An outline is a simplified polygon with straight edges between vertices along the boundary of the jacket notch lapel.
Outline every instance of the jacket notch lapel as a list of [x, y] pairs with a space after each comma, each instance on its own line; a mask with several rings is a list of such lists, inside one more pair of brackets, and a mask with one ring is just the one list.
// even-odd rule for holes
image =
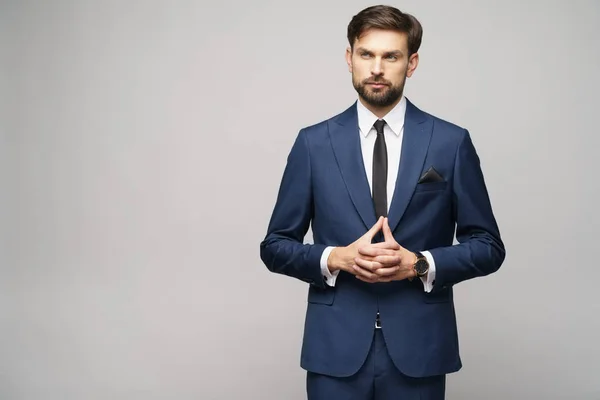
[[388, 215], [388, 222], [392, 232], [395, 230], [405, 212], [415, 190], [422, 169], [425, 161], [432, 133], [433, 121], [429, 118], [420, 110], [407, 100], [407, 106], [401, 151], [400, 162], [398, 168], [398, 173], [393, 196]]
[[375, 211], [365, 170], [362, 154], [359, 133], [358, 121], [356, 107], [356, 103], [337, 117], [328, 122], [329, 133], [333, 150], [337, 164], [340, 170], [348, 192], [356, 210], [359, 214], [366, 228], [369, 229], [376, 223]]

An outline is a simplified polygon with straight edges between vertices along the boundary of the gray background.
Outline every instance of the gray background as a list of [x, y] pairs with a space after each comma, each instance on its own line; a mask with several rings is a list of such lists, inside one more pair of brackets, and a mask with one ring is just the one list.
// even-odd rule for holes
[[[300, 128], [329, 117], [348, 107], [356, 97], [344, 59], [346, 26], [353, 15], [371, 3], [355, 1], [286, 3], [264, 0], [251, 2], [133, 1], [5, 1], [0, 4], [0, 180], [0, 399], [304, 399], [304, 372], [298, 367], [307, 286], [302, 282], [269, 273], [259, 259], [258, 245], [264, 236], [289, 148]], [[427, 1], [401, 1], [393, 4], [419, 18], [425, 27], [420, 66], [407, 84], [406, 95], [422, 109], [468, 128], [478, 150], [508, 255], [498, 274], [460, 284], [455, 291], [464, 368], [448, 378], [448, 399], [600, 399], [600, 337], [597, 254], [599, 163], [598, 109], [600, 46], [600, 3], [593, 1]]]

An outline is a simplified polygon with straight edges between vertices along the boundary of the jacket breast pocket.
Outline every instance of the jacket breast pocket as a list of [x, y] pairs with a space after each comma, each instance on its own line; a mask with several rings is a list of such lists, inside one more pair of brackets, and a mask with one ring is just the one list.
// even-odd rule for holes
[[312, 284], [309, 288], [307, 302], [315, 304], [332, 305], [334, 300], [335, 294], [335, 288], [331, 287], [327, 287], [323, 289], [313, 285]]
[[417, 184], [416, 188], [415, 189], [415, 193], [428, 192], [432, 192], [441, 191], [445, 190], [447, 186], [447, 182], [445, 181], [443, 182], [439, 182], [425, 183]]

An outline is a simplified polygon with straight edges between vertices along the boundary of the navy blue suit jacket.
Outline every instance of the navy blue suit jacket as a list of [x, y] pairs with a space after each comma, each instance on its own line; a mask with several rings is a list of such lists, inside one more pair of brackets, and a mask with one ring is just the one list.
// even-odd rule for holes
[[[260, 245], [261, 259], [270, 271], [294, 277], [308, 283], [308, 300], [300, 365], [306, 370], [340, 377], [353, 375], [363, 364], [371, 344], [376, 313], [380, 313], [383, 332], [390, 355], [398, 369], [406, 375], [420, 377], [454, 372], [461, 368], [455, 311], [453, 301], [453, 286], [462, 281], [495, 272], [504, 261], [505, 251], [493, 213], [477, 153], [467, 130], [423, 112], [407, 100], [403, 140], [397, 181], [388, 216], [390, 227], [397, 242], [410, 251], [430, 251], [437, 265], [433, 291], [426, 293], [419, 279], [373, 284], [365, 283], [342, 271], [334, 288], [325, 285], [320, 268], [320, 258], [326, 246], [345, 246], [355, 241], [377, 222], [361, 153], [356, 104], [333, 118], [300, 130], [289, 155], [266, 236]], [[433, 165], [444, 181], [418, 184], [419, 178]], [[304, 244], [304, 236], [312, 224], [314, 244]], [[458, 244], [453, 245], [455, 231]]]

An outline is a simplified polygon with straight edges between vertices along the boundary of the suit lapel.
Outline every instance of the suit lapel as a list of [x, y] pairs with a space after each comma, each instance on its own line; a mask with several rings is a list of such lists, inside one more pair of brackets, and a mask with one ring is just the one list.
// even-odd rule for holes
[[431, 119], [424, 113], [416, 107], [407, 99], [407, 107], [406, 111], [399, 169], [394, 192], [388, 215], [388, 220], [391, 230], [394, 231], [405, 212], [416, 186], [424, 164], [431, 137], [433, 124]]
[[[366, 228], [370, 229], [376, 222], [376, 217], [372, 197], [365, 170], [361, 148], [357, 115], [355, 102], [352, 106], [339, 115], [328, 122], [328, 128], [334, 154], [339, 168], [352, 201]], [[407, 104], [400, 160], [395, 188], [388, 215], [390, 229], [394, 231], [405, 212], [416, 186], [424, 164], [431, 137], [433, 125], [432, 120], [407, 99]]]
[[339, 168], [352, 201], [363, 222], [368, 229], [376, 223], [376, 219], [374, 207], [366, 174], [362, 155], [356, 107], [356, 103], [338, 116], [330, 120], [328, 124], [329, 132], [334, 154]]

